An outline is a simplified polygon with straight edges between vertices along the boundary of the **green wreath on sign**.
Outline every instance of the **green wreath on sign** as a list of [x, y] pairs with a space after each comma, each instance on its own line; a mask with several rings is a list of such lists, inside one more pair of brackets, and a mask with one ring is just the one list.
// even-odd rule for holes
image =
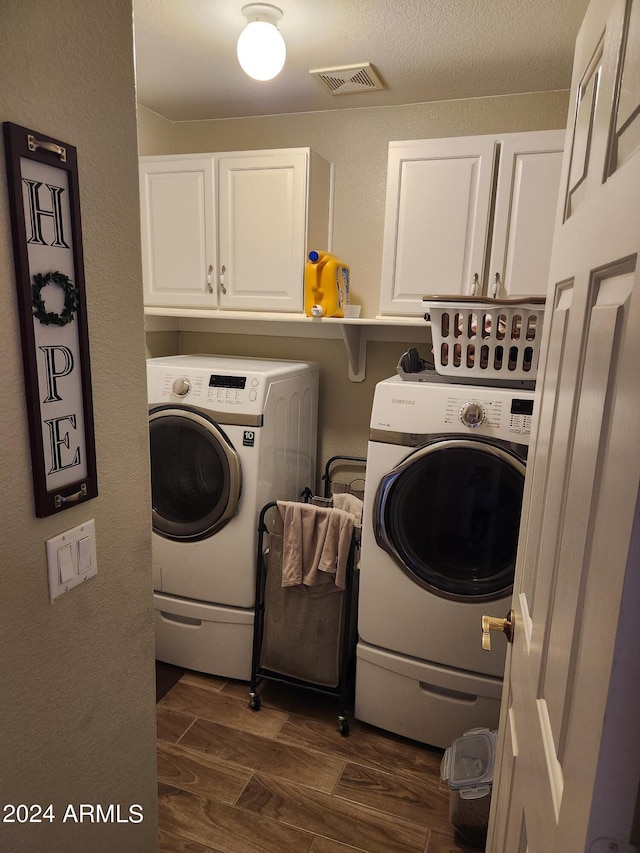
[[[33, 315], [41, 324], [63, 326], [73, 321], [79, 305], [78, 292], [74, 283], [65, 275], [59, 272], [52, 272], [45, 274], [37, 274], [33, 275], [32, 298]], [[49, 284], [55, 284], [63, 289], [65, 294], [64, 307], [61, 313], [47, 311], [46, 306], [41, 294], [42, 289]]]

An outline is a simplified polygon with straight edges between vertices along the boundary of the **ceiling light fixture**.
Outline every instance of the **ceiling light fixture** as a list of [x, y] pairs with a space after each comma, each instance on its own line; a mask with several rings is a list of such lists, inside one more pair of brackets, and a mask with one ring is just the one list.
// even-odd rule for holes
[[238, 38], [237, 47], [238, 61], [246, 74], [256, 80], [265, 81], [274, 78], [283, 68], [286, 56], [286, 46], [283, 38], [277, 27], [277, 23], [283, 16], [282, 10], [272, 5], [264, 3], [252, 3], [242, 7], [242, 13], [247, 19], [247, 25]]

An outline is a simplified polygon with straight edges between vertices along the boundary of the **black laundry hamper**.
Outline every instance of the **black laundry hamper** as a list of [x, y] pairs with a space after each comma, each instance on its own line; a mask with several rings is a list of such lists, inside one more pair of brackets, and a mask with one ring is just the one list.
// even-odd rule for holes
[[[354, 526], [348, 554], [344, 589], [328, 591], [325, 587], [282, 586], [283, 523], [276, 500], [263, 506], [259, 516], [257, 558], [256, 596], [252, 667], [248, 707], [258, 711], [261, 705], [258, 687], [264, 681], [274, 681], [336, 697], [339, 704], [337, 729], [343, 737], [349, 734], [348, 711], [352, 700], [357, 636], [357, 593], [358, 581], [357, 558], [359, 551], [360, 528]], [[325, 498], [317, 498], [307, 489], [304, 502], [325, 505], [331, 496], [330, 466], [346, 457], [332, 457], [325, 471]], [[348, 457], [349, 462], [365, 463], [361, 457]]]
[[334, 494], [346, 492], [363, 499], [366, 468], [366, 457], [347, 455], [337, 455], [330, 458], [327, 462], [322, 476], [324, 497], [329, 498]]

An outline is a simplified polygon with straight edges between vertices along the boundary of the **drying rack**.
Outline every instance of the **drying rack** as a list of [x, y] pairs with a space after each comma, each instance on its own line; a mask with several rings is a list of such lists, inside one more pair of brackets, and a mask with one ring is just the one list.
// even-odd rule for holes
[[[282, 587], [282, 520], [276, 500], [264, 505], [259, 515], [255, 612], [252, 666], [249, 694], [249, 707], [255, 711], [260, 710], [261, 702], [257, 687], [264, 681], [274, 681], [337, 698], [339, 704], [337, 729], [343, 737], [349, 734], [348, 711], [352, 700], [357, 634], [357, 601], [358, 579], [357, 562], [360, 528], [354, 526], [348, 554], [344, 589], [327, 591], [322, 588]], [[323, 497], [315, 499], [311, 490], [305, 490], [303, 502], [326, 506], [334, 485], [344, 492], [343, 484], [334, 483], [331, 477], [331, 468], [344, 463], [365, 464], [363, 457], [332, 457], [325, 468]]]

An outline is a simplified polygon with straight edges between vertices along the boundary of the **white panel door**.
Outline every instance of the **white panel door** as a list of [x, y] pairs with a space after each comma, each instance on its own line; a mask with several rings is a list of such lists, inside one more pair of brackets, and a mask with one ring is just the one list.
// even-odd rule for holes
[[381, 314], [420, 316], [423, 312], [422, 299], [424, 295], [469, 295], [477, 279], [477, 293], [482, 285], [484, 257], [490, 209], [495, 143], [492, 137], [466, 137], [389, 143], [389, 151], [381, 291]]
[[216, 268], [214, 233], [214, 182], [212, 158], [164, 157], [160, 158], [140, 158], [141, 232], [144, 295], [145, 304], [151, 306], [204, 307], [216, 308], [217, 295], [210, 275]]
[[640, 779], [640, 751], [637, 740], [640, 699], [640, 571], [640, 515], [637, 510], [640, 479], [640, 263], [640, 77], [639, 71], [640, 0], [592, 0], [577, 42], [569, 124], [547, 302], [543, 348], [535, 402], [537, 409], [528, 466], [514, 591], [515, 633], [507, 663], [501, 715], [497, 765], [487, 849], [491, 853], [628, 853], [636, 849], [638, 826], [633, 827]]
[[494, 297], [545, 296], [549, 273], [555, 217], [558, 201], [565, 131], [544, 131], [536, 133], [508, 134], [500, 138], [500, 155], [493, 227], [493, 237], [488, 268], [488, 295]]
[[283, 150], [272, 154], [222, 155], [218, 157], [218, 257], [220, 280], [220, 308], [225, 309], [286, 312], [303, 311], [304, 266], [306, 258], [308, 153]]

